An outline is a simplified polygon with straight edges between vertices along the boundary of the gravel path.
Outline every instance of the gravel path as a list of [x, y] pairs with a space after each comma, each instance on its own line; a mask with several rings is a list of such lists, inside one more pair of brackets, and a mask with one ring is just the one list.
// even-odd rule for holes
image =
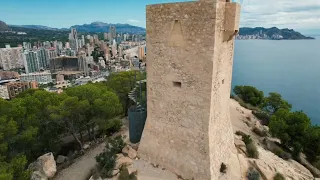
[[95, 165], [96, 163], [95, 158], [98, 154], [102, 152], [105, 147], [105, 143], [103, 143], [92, 149], [83, 156], [82, 156], [75, 160], [75, 162], [67, 168], [60, 171], [54, 179], [55, 180], [87, 180], [90, 175], [91, 171], [91, 170]]
[[[82, 156], [76, 159], [74, 163], [69, 166], [68, 168], [64, 169], [57, 173], [57, 175], [52, 179], [55, 180], [88, 180], [91, 174], [91, 169], [95, 167], [96, 164], [95, 157], [103, 151], [105, 147], [105, 143], [101, 143], [101, 144], [97, 146], [93, 149], [91, 149]], [[128, 141], [129, 134], [128, 129], [128, 122], [124, 122], [124, 126], [120, 132], [114, 135], [115, 136], [120, 134], [126, 136], [125, 141]]]

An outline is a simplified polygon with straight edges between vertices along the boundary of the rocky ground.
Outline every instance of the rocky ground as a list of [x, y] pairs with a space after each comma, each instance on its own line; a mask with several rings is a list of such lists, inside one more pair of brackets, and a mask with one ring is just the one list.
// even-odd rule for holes
[[[310, 171], [296, 161], [292, 160], [285, 161], [266, 149], [265, 145], [263, 145], [263, 138], [252, 132], [253, 127], [257, 127], [263, 130], [267, 130], [268, 128], [261, 125], [257, 119], [253, 116], [251, 111], [240, 106], [239, 103], [231, 99], [230, 102], [230, 114], [234, 132], [241, 131], [249, 135], [250, 135], [257, 147], [259, 154], [259, 159], [252, 159], [247, 157], [245, 145], [240, 136], [234, 135], [235, 141], [235, 146], [231, 158], [227, 164], [227, 174], [221, 174], [220, 180], [245, 180], [246, 178], [249, 167], [253, 167], [259, 171], [263, 180], [273, 180], [274, 175], [278, 172], [284, 175], [287, 180], [312, 180], [314, 179]], [[168, 171], [164, 168], [149, 163], [136, 157], [136, 153], [134, 149], [138, 149], [136, 145], [129, 145], [123, 154], [118, 156], [117, 165], [118, 166], [123, 163], [128, 165], [130, 172], [134, 172], [137, 171], [137, 176], [138, 180], [179, 180], [178, 176]], [[75, 162], [67, 168], [61, 171], [55, 176], [54, 180], [86, 180], [90, 177], [91, 169], [96, 165], [95, 156], [102, 152], [106, 144], [103, 143], [92, 149], [83, 156], [75, 160]], [[127, 135], [128, 135], [127, 120], [125, 126], [121, 133]], [[118, 170], [115, 170], [115, 177], [112, 179], [117, 179]], [[271, 142], [274, 139], [268, 138]], [[127, 153], [130, 149], [131, 153]], [[126, 140], [128, 143], [128, 138]]]

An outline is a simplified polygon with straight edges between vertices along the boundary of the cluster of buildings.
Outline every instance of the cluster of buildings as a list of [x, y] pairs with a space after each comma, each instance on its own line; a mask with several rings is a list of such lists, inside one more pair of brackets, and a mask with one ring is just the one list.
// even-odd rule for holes
[[15, 97], [20, 93], [25, 91], [28, 89], [37, 89], [38, 87], [38, 83], [35, 81], [19, 81], [20, 77], [20, 76], [17, 72], [9, 71], [1, 71], [0, 74], [0, 98], [7, 99], [11, 99]]
[[111, 26], [109, 32], [103, 34], [103, 40], [99, 39], [98, 35], [83, 35], [79, 36], [76, 29], [71, 29], [69, 36], [68, 42], [53, 41], [35, 42], [33, 45], [29, 42], [25, 42], [17, 47], [11, 47], [7, 44], [5, 48], [0, 48], [0, 97], [6, 99], [10, 99], [14, 97], [19, 93], [30, 88], [38, 88], [39, 85], [48, 85], [52, 86], [47, 90], [56, 92], [61, 89], [70, 86], [70, 82], [80, 82], [78, 85], [91, 80], [99, 80], [105, 75], [104, 71], [125, 71], [134, 68], [141, 68], [145, 67], [146, 50], [145, 46], [145, 42], [142, 35], [129, 34], [125, 33], [116, 33], [116, 28]]
[[262, 32], [262, 29], [259, 33], [251, 35], [239, 35], [239, 33], [236, 37], [237, 40], [248, 40], [257, 39], [272, 40], [279, 40], [283, 39], [283, 36], [278, 34], [273, 34], [272, 36], [268, 36], [268, 35]]

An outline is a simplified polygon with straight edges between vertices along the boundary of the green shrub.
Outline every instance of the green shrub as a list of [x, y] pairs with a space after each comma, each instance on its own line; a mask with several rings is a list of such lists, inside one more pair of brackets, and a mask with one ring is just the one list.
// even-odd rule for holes
[[137, 178], [135, 173], [129, 174], [129, 172], [127, 168], [128, 167], [122, 166], [120, 169], [120, 173], [118, 179], [119, 180], [137, 180]]
[[247, 174], [247, 176], [248, 180], [260, 180], [260, 173], [255, 169], [251, 167], [248, 171]]
[[115, 119], [111, 121], [111, 124], [108, 130], [109, 130], [109, 133], [114, 133], [120, 131], [120, 130], [123, 125], [122, 121], [119, 119]]
[[276, 180], [285, 180], [285, 178], [281, 173], [277, 173], [274, 177], [273, 179]]
[[120, 135], [118, 136], [117, 136], [113, 138], [109, 138], [107, 141], [108, 143], [106, 145], [106, 149], [110, 151], [114, 154], [116, 154], [121, 153], [123, 148], [125, 147], [126, 143], [124, 141], [122, 136]]
[[97, 156], [96, 155], [96, 160], [99, 172], [102, 177], [111, 177], [112, 175], [112, 173], [111, 173], [115, 165], [116, 161], [116, 154], [120, 153], [125, 146], [126, 145], [124, 141], [122, 136], [116, 136], [116, 137], [108, 139], [105, 150]]
[[258, 159], [259, 157], [259, 153], [255, 144], [252, 142], [253, 143], [246, 144], [247, 153], [248, 157]]
[[99, 128], [102, 133], [109, 135], [115, 133], [115, 132], [119, 132], [121, 128], [123, 125], [122, 121], [119, 119], [112, 119], [110, 120], [102, 120], [98, 121]]
[[252, 130], [254, 133], [261, 137], [266, 137], [268, 135], [267, 132], [256, 127], [255, 126]]
[[261, 110], [258, 111], [254, 111], [252, 112], [254, 116], [260, 120], [261, 120], [261, 124], [267, 126], [269, 125], [269, 123], [271, 116], [267, 113], [263, 111], [259, 111]]
[[241, 137], [248, 135], [241, 131], [236, 131], [236, 133], [235, 134], [239, 136], [243, 136]]
[[247, 146], [247, 144], [251, 144], [253, 142], [250, 136], [251, 135], [246, 135], [246, 134], [242, 136], [242, 140]]
[[102, 177], [112, 177], [112, 173], [111, 172], [113, 169], [115, 165], [116, 161], [116, 155], [112, 152], [106, 149], [105, 151], [97, 156], [96, 155], [96, 160], [98, 164], [98, 169]]
[[252, 106], [256, 106], [260, 105], [263, 101], [264, 100], [264, 96], [263, 92], [259, 90], [254, 87], [250, 86], [235, 86], [233, 90], [235, 94], [239, 97], [246, 103], [248, 103], [252, 105]]
[[292, 158], [291, 154], [285, 151], [280, 147], [276, 147], [272, 149], [272, 152], [281, 158], [285, 160], [288, 160]]

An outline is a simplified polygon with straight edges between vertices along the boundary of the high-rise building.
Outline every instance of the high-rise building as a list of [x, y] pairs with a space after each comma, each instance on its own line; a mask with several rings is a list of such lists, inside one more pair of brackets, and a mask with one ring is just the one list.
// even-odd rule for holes
[[49, 57], [47, 52], [46, 49], [42, 48], [41, 48], [37, 50], [38, 58], [39, 69], [47, 69], [49, 65], [48, 66]]
[[116, 37], [116, 27], [114, 26], [110, 26], [109, 31], [109, 32], [111, 36], [111, 40], [115, 39]]
[[112, 49], [112, 56], [115, 57], [116, 57], [117, 53], [117, 44], [115, 39], [113, 40]]
[[108, 40], [108, 33], [104, 33], [104, 40]]
[[81, 36], [82, 46], [86, 45], [85, 44], [85, 39], [84, 35]]
[[23, 48], [26, 49], [31, 49], [32, 48], [31, 43], [27, 42], [23, 42]]
[[99, 39], [98, 35], [95, 34], [93, 37], [94, 39], [94, 43], [97, 44], [99, 43]]
[[94, 43], [94, 39], [91, 35], [89, 40], [90, 44], [93, 44]]
[[79, 48], [78, 41], [78, 37], [77, 32], [75, 28], [72, 28], [71, 31], [70, 35], [69, 33], [69, 38], [70, 48], [73, 50], [78, 51], [78, 46]]
[[68, 49], [70, 48], [70, 43], [68, 42], [65, 43], [65, 48]]
[[127, 41], [129, 35], [128, 34], [124, 34], [123, 37], [123, 41]]
[[120, 45], [118, 47], [118, 53], [119, 57], [123, 57], [123, 47], [124, 46]]
[[25, 57], [26, 57], [24, 62], [26, 73], [30, 73], [39, 71], [40, 70], [39, 63], [39, 56], [37, 51], [26, 51], [25, 53]]
[[0, 68], [2, 68], [4, 70], [8, 70], [16, 68], [22, 68], [23, 66], [25, 57], [23, 53], [23, 48], [21, 47], [12, 48], [9, 46], [6, 47], [8, 48], [0, 48]]
[[46, 49], [46, 51], [48, 55], [48, 59], [50, 59], [54, 58], [58, 56], [56, 50], [57, 49], [52, 48], [50, 49]]
[[138, 51], [138, 56], [139, 60], [143, 60], [145, 56], [145, 47], [143, 46], [139, 46]]
[[40, 84], [47, 84], [52, 82], [52, 76], [50, 72], [46, 71], [47, 72], [37, 72], [33, 73], [25, 74], [20, 75], [20, 77], [21, 81], [25, 81], [27, 82], [31, 81], [35, 81]]

